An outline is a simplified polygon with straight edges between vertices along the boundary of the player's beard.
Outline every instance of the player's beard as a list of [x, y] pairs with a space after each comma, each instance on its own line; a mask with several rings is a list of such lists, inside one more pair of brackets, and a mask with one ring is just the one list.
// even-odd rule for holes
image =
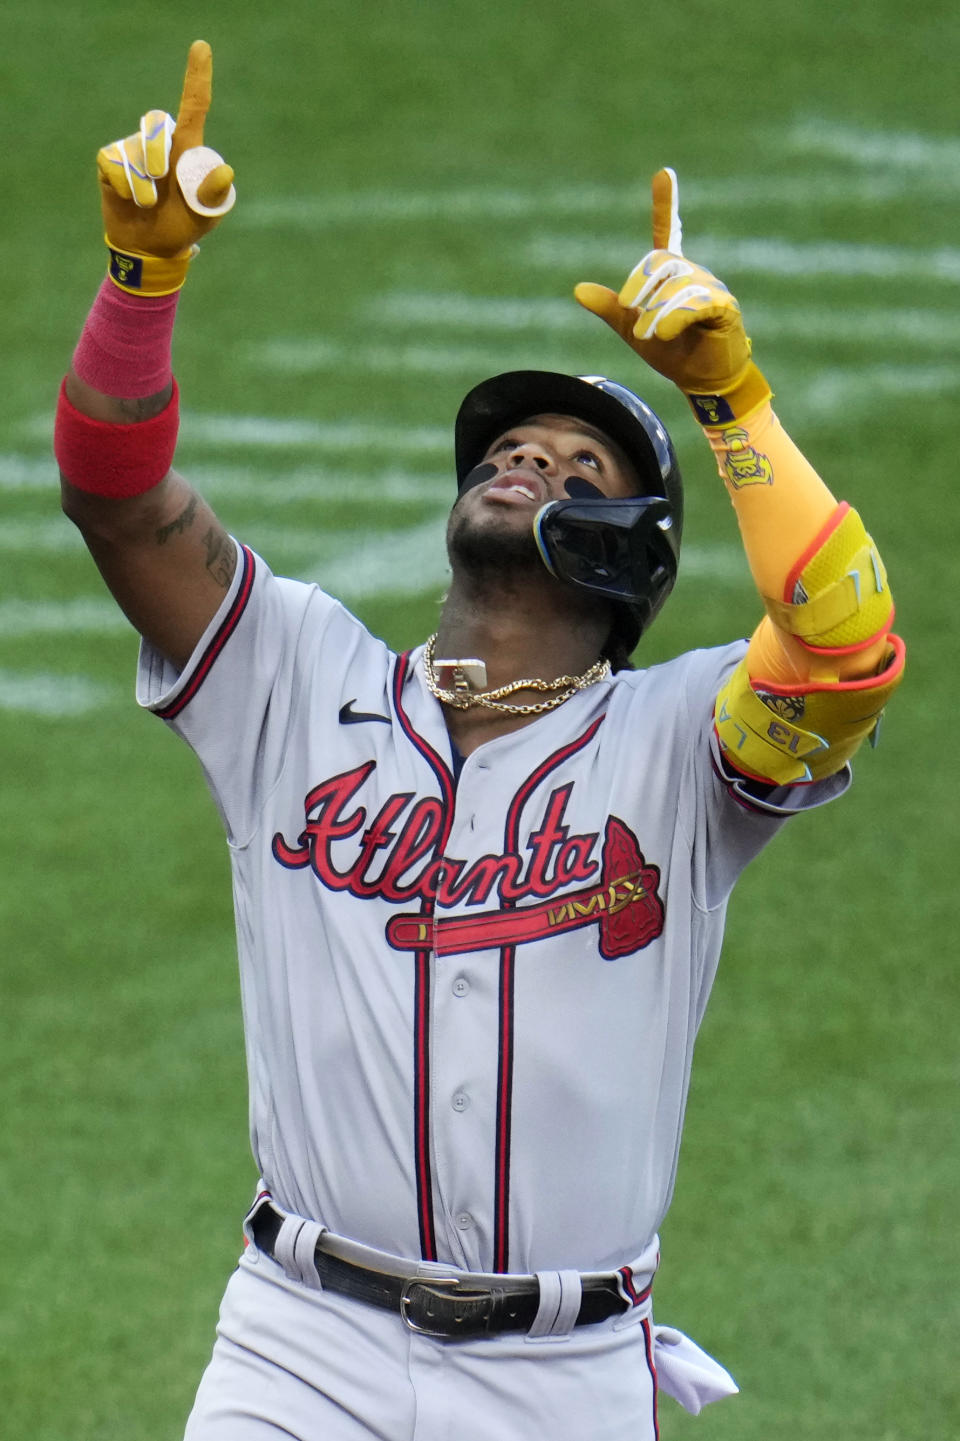
[[468, 576], [474, 584], [483, 588], [501, 588], [535, 572], [542, 572], [543, 566], [531, 526], [518, 528], [515, 524], [505, 522], [498, 524], [488, 517], [483, 525], [474, 522], [463, 506], [456, 505], [451, 513], [447, 529], [447, 550], [451, 568]]

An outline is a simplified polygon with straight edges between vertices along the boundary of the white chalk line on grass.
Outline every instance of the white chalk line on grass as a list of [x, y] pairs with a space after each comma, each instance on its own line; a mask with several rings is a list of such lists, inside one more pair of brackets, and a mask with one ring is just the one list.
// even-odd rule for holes
[[[0, 527], [0, 554], [21, 554], [27, 556], [49, 556], [82, 553], [84, 549], [83, 539], [69, 523], [40, 518], [21, 517]], [[258, 519], [244, 529], [244, 538], [257, 549], [270, 549], [285, 555], [311, 554], [326, 538], [317, 527], [298, 525], [282, 526]], [[332, 534], [343, 536], [351, 533], [338, 530]]]
[[[875, 166], [886, 170], [932, 170], [936, 178], [941, 178], [954, 194], [958, 192], [957, 176], [960, 169], [960, 141], [954, 138], [893, 131], [867, 131], [813, 117], [799, 122], [786, 134], [785, 145], [795, 152], [824, 155], [852, 162], [859, 167]], [[901, 174], [895, 177], [896, 193], [903, 197], [906, 178]]]
[[363, 323], [405, 328], [430, 326], [454, 328], [469, 335], [476, 330], [510, 334], [522, 329], [538, 335], [582, 331], [585, 321], [591, 318], [572, 297], [489, 297], [430, 291], [409, 292], [397, 290], [360, 303], [357, 309], [357, 319]]
[[[789, 398], [792, 413], [815, 419], [826, 416], [842, 405], [852, 416], [869, 414], [880, 399], [898, 394], [904, 397], [921, 394], [949, 393], [957, 387], [958, 367], [951, 363], [918, 365], [915, 361], [900, 361], [869, 366], [821, 368], [817, 376], [811, 380], [807, 374], [790, 377], [782, 365], [777, 370], [778, 391]], [[843, 318], [838, 312], [835, 322], [838, 340], [843, 339]], [[623, 369], [613, 366], [613, 374], [624, 374]], [[747, 326], [754, 335], [758, 333], [752, 325]]]
[[[512, 300], [432, 292], [395, 292], [376, 302], [365, 302], [357, 309], [358, 320], [405, 328], [415, 325], [508, 335], [527, 329], [536, 335], [557, 333], [585, 336], [585, 326], [597, 323], [574, 299], [518, 298]], [[752, 333], [792, 339], [824, 337], [897, 343], [906, 340], [918, 345], [942, 346], [946, 342], [956, 343], [960, 330], [960, 306], [956, 315], [944, 314], [942, 307], [907, 307], [884, 304], [869, 306], [837, 306], [793, 304], [772, 306], [747, 302], [746, 315]], [[292, 347], [311, 345], [310, 339], [273, 342]], [[267, 346], [257, 352], [267, 356]]]
[[[432, 518], [419, 527], [372, 528], [359, 521], [347, 526], [326, 527], [314, 520], [285, 525], [273, 523], [267, 510], [251, 520], [230, 523], [241, 539], [266, 556], [277, 554], [289, 562], [293, 557], [331, 559], [336, 564], [340, 556], [364, 555], [373, 543], [379, 546], [377, 563], [389, 572], [392, 547], [400, 557], [411, 546], [416, 550], [424, 537], [436, 535], [441, 552], [443, 547], [443, 527], [456, 493], [451, 481], [444, 496], [431, 496]], [[0, 528], [0, 554], [55, 555], [83, 552], [84, 545], [80, 534], [68, 522], [39, 517], [21, 516]], [[56, 611], [46, 611], [47, 602], [27, 602], [13, 599], [0, 603], [0, 636], [34, 630], [59, 629]], [[79, 606], [76, 611], [63, 613], [75, 621], [90, 620], [92, 629], [102, 629], [102, 614], [94, 608], [88, 615]], [[351, 584], [351, 593], [363, 595], [366, 591]]]
[[204, 466], [189, 467], [189, 478], [203, 494], [212, 498], [261, 502], [266, 509], [318, 499], [342, 502], [358, 509], [379, 508], [385, 503], [420, 505], [445, 503], [452, 493], [454, 469], [451, 437], [451, 461], [449, 472], [431, 474], [400, 471], [358, 471], [336, 468], [327, 469], [300, 467], [290, 472], [272, 473]]
[[56, 463], [51, 456], [44, 459], [12, 453], [0, 455], [0, 489], [9, 491], [22, 490], [42, 490], [56, 498], [59, 493], [59, 481]]
[[[944, 246], [934, 249], [852, 242], [804, 242], [775, 238], [732, 237], [704, 234], [696, 240], [696, 261], [724, 274], [758, 273], [799, 278], [819, 279], [829, 276], [850, 279], [908, 279], [915, 283], [960, 280], [960, 248]], [[641, 258], [635, 239], [623, 234], [616, 236], [599, 233], [576, 235], [538, 235], [521, 246], [523, 258], [531, 265], [580, 271], [585, 267], [610, 266], [617, 273], [623, 269], [625, 255]]]
[[364, 451], [433, 454], [451, 451], [451, 435], [444, 427], [401, 426], [369, 420], [327, 422], [238, 415], [209, 415], [187, 412], [182, 421], [184, 433], [189, 435], [191, 444], [231, 448], [259, 447], [280, 449], [302, 447], [349, 452]]
[[[313, 231], [373, 223], [403, 224], [481, 219], [550, 221], [556, 217], [593, 216], [605, 224], [613, 214], [637, 217], [638, 232], [648, 229], [650, 205], [649, 181], [631, 178], [628, 182], [510, 190], [484, 186], [402, 193], [392, 190], [306, 195], [302, 193], [270, 196], [238, 206], [231, 227], [252, 230], [279, 228]], [[812, 205], [878, 205], [903, 197], [904, 177], [889, 170], [920, 163], [922, 171], [913, 179], [919, 193], [930, 198], [956, 194], [956, 160], [936, 150], [938, 142], [920, 137], [894, 137], [893, 158], [883, 173], [823, 176], [753, 176], [708, 181], [679, 175], [681, 211], [688, 219], [699, 209], [740, 213], [747, 207], [805, 208]], [[794, 131], [784, 144], [785, 150], [828, 154], [863, 165], [883, 165], [881, 137], [853, 132], [822, 132], [803, 126]]]
[[[379, 506], [385, 501], [393, 503], [428, 503], [442, 500], [451, 488], [453, 472], [452, 436], [450, 438], [450, 471], [359, 470], [343, 467], [302, 466], [277, 472], [264, 468], [215, 466], [203, 463], [185, 466], [191, 482], [204, 494], [214, 498], [261, 501], [268, 507], [298, 503], [311, 499], [341, 499], [357, 507]], [[0, 454], [0, 490], [41, 492], [55, 497], [58, 491], [47, 467], [22, 454]], [[65, 519], [51, 518], [51, 527], [63, 526], [69, 534], [75, 528]], [[189, 457], [190, 435], [183, 437], [183, 455]], [[16, 521], [5, 521], [7, 532]], [[0, 529], [0, 547], [4, 544], [4, 533]]]
[[99, 710], [118, 699], [119, 695], [117, 688], [80, 676], [20, 672], [2, 669], [0, 673], [0, 710], [51, 718], [71, 718]]
[[[257, 448], [268, 449], [310, 448], [322, 452], [363, 452], [431, 455], [452, 453], [452, 437], [449, 430], [441, 427], [397, 425], [370, 419], [329, 421], [246, 415], [210, 415], [186, 410], [181, 417], [182, 433], [196, 446], [214, 447], [220, 450]], [[53, 419], [51, 413], [41, 412], [23, 422], [22, 435], [34, 440], [52, 440]]]
[[[467, 329], [512, 337], [526, 329], [535, 337], [542, 313], [550, 317], [546, 329], [554, 334], [563, 328], [572, 341], [564, 351], [532, 341], [523, 351], [497, 343], [457, 347], [447, 344], [394, 347], [337, 342], [317, 337], [293, 337], [252, 348], [248, 357], [253, 366], [284, 374], [309, 374], [333, 371], [379, 374], [395, 373], [400, 356], [406, 373], [486, 375], [505, 370], [527, 368], [577, 370], [579, 350], [599, 323], [573, 302], [556, 302], [564, 311], [562, 321], [552, 302], [520, 299], [512, 303], [473, 297], [437, 296], [397, 296], [382, 307], [381, 324], [409, 327], [417, 310], [423, 326]], [[747, 305], [746, 318], [752, 337], [781, 343], [834, 340], [940, 351], [945, 344], [954, 344], [960, 329], [960, 317], [929, 309], [884, 307], [819, 307]]]
[[899, 398], [943, 395], [960, 389], [960, 364], [922, 367], [890, 364], [865, 367], [853, 372], [848, 369], [824, 369], [800, 388], [797, 398], [803, 408], [823, 418], [836, 414], [857, 414], [881, 404], [889, 411], [889, 401]]
[[0, 639], [18, 639], [32, 636], [65, 634], [126, 632], [133, 635], [130, 624], [112, 599], [106, 593], [102, 598], [81, 596], [63, 600], [26, 600], [15, 598], [0, 600]]
[[344, 543], [344, 537], [330, 537], [324, 551], [299, 572], [299, 579], [317, 584], [334, 595], [347, 601], [357, 601], [387, 594], [411, 596], [445, 583], [448, 570], [444, 539], [445, 520], [439, 517], [404, 531], [353, 536]]
[[531, 328], [530, 338], [524, 348], [499, 346], [456, 345], [437, 343], [358, 344], [352, 341], [344, 343], [317, 337], [294, 337], [276, 340], [252, 347], [247, 354], [248, 362], [255, 367], [282, 374], [307, 374], [333, 371], [350, 373], [409, 374], [443, 377], [457, 374], [478, 379], [502, 370], [534, 368], [568, 369], [575, 365], [574, 349], [546, 348]]
[[42, 554], [49, 555], [78, 553], [83, 551], [84, 545], [82, 538], [74, 526], [64, 518], [59, 520], [54, 518], [22, 516], [15, 519], [6, 519], [0, 527], [0, 554]]

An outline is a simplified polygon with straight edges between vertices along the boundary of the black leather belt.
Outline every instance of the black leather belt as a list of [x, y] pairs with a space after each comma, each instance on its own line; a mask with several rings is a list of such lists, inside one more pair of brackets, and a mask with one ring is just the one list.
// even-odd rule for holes
[[[537, 1277], [506, 1277], [495, 1282], [478, 1282], [469, 1272], [447, 1277], [399, 1276], [354, 1264], [323, 1250], [322, 1240], [317, 1244], [314, 1259], [322, 1287], [399, 1314], [409, 1329], [428, 1336], [463, 1339], [509, 1331], [529, 1331], [537, 1316], [540, 1300]], [[594, 1324], [630, 1310], [632, 1303], [624, 1299], [613, 1276], [583, 1278], [581, 1303], [575, 1326]], [[276, 1260], [275, 1247], [284, 1217], [267, 1202], [261, 1205], [249, 1222], [257, 1248]]]

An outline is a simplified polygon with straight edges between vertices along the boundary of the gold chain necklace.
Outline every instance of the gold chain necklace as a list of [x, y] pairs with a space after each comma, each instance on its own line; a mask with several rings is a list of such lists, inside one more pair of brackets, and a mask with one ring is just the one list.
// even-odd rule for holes
[[[580, 676], [564, 675], [548, 681], [537, 678], [522, 679], [491, 690], [473, 690], [463, 678], [464, 662], [435, 662], [434, 653], [437, 636], [433, 634], [426, 642], [423, 658], [425, 679], [429, 690], [438, 701], [457, 709], [483, 707], [503, 714], [520, 716], [535, 715], [554, 709], [577, 693], [606, 678], [611, 669], [609, 660], [600, 659]], [[436, 680], [435, 664], [454, 665], [457, 690], [443, 689]], [[511, 703], [504, 698], [520, 690], [532, 690], [548, 694], [544, 700], [530, 703]]]

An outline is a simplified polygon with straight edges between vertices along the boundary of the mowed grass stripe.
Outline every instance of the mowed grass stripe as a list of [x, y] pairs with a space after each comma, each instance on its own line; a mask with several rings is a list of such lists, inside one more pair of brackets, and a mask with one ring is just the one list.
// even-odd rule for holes
[[[575, 346], [561, 353], [531, 344], [522, 351], [500, 345], [460, 347], [441, 344], [367, 345], [306, 336], [273, 341], [251, 348], [247, 359], [257, 368], [293, 376], [335, 371], [391, 375], [399, 365], [406, 373], [473, 376], [513, 369], [533, 368], [577, 371], [578, 359]], [[892, 351], [902, 351], [904, 345], [940, 354], [945, 345], [954, 343], [960, 324], [960, 317], [916, 308], [890, 312], [881, 307], [840, 311], [826, 307], [789, 310], [782, 316], [773, 308], [750, 304], [746, 310], [751, 336], [782, 346], [792, 341], [822, 342], [824, 338], [889, 346]], [[424, 308], [423, 325], [470, 325], [493, 332], [535, 331], [539, 301], [517, 301], [512, 327], [501, 314], [501, 302], [492, 302], [495, 311], [487, 317], [480, 299], [472, 305], [450, 298], [449, 310], [439, 298]], [[574, 310], [561, 324], [554, 318], [553, 327], [584, 337], [585, 312]], [[411, 321], [398, 318], [391, 323], [408, 327]]]
[[18, 672], [0, 668], [0, 710], [54, 718], [76, 717], [102, 708], [118, 699], [119, 695], [117, 688], [84, 676]]
[[[960, 141], [954, 138], [884, 130], [865, 130], [813, 117], [798, 121], [785, 137], [786, 147], [800, 153], [824, 155], [848, 161], [862, 167], [878, 167], [886, 171], [910, 171], [912, 180], [918, 168], [933, 173], [934, 178], [949, 186], [951, 195], [956, 196], [956, 177], [960, 162]], [[899, 195], [903, 196], [903, 175], [895, 177]]]
[[[537, 334], [554, 333], [583, 335], [591, 317], [571, 298], [559, 299], [521, 297], [509, 299], [426, 292], [396, 292], [358, 307], [358, 319], [407, 330], [412, 326], [460, 329], [510, 335], [523, 328]], [[942, 299], [936, 307], [844, 306], [841, 314], [837, 306], [789, 304], [774, 306], [746, 302], [751, 334], [777, 340], [828, 336], [840, 330], [847, 341], [889, 342], [893, 348], [906, 342], [939, 350], [946, 343], [955, 343], [960, 325], [960, 303], [957, 314], [944, 313]], [[268, 361], [272, 347], [307, 348], [316, 343], [311, 337], [272, 342], [258, 349], [257, 357]]]
[[55, 461], [49, 455], [42, 458], [12, 453], [0, 455], [0, 490], [12, 491], [21, 490], [42, 490], [54, 495], [58, 495], [58, 475]]
[[[239, 414], [205, 414], [186, 410], [181, 417], [181, 434], [193, 444], [223, 449], [256, 447], [270, 449], [305, 447], [321, 452], [370, 452], [377, 453], [452, 454], [452, 436], [446, 428], [414, 425], [393, 425], [364, 420], [325, 421]], [[52, 440], [53, 410], [39, 412], [22, 422], [21, 435], [32, 440]]]
[[[257, 501], [270, 505], [295, 503], [314, 498], [336, 496], [349, 499], [351, 506], [380, 506], [385, 500], [394, 503], [418, 503], [441, 499], [448, 493], [452, 482], [452, 472], [424, 472], [304, 466], [278, 472], [242, 467], [219, 467], [202, 464], [189, 466], [189, 480], [207, 495]], [[46, 462], [13, 453], [0, 456], [0, 490], [36, 492], [56, 498], [57, 484]], [[189, 456], [190, 436], [183, 436], [181, 443], [184, 456]], [[73, 529], [66, 520], [51, 520], [51, 524]]]
[[0, 601], [0, 639], [14, 639], [45, 634], [100, 632], [131, 632], [130, 624], [112, 599], [105, 592], [102, 597], [80, 596], [62, 600], [22, 600], [14, 597]]
[[[905, 168], [921, 196], [953, 196], [959, 144], [954, 141], [931, 137], [879, 133], [802, 121], [781, 137], [780, 147], [784, 152], [822, 154], [856, 164], [860, 173], [830, 174], [735, 175], [707, 180], [679, 172], [682, 214], [701, 209], [742, 214], [744, 207], [804, 210], [811, 205], [875, 205], [902, 198]], [[649, 179], [641, 175], [624, 182], [511, 189], [491, 186], [471, 186], [404, 193], [386, 189], [319, 194], [290, 193], [247, 200], [230, 219], [235, 229], [331, 228], [383, 223], [404, 224], [482, 219], [534, 219], [541, 223], [546, 216], [594, 215], [604, 223], [611, 214], [634, 214], [645, 219], [649, 210]]]
[[440, 377], [455, 375], [474, 378], [512, 369], [542, 368], [566, 371], [576, 368], [576, 351], [547, 351], [531, 332], [531, 340], [522, 351], [515, 346], [469, 346], [435, 343], [358, 344], [354, 341], [340, 342], [323, 337], [298, 337], [270, 341], [250, 349], [248, 360], [257, 368], [285, 374], [307, 374], [331, 371], [386, 374], [407, 373]]
[[[271, 511], [275, 505], [299, 504], [313, 499], [342, 500], [358, 511], [382, 508], [384, 502], [399, 505], [445, 504], [453, 492], [453, 472], [452, 467], [443, 473], [364, 470], [334, 467], [330, 468], [297, 467], [293, 470], [270, 473], [201, 465], [189, 468], [189, 478], [209, 499], [226, 498], [261, 503]], [[189, 444], [184, 443], [184, 454], [189, 454]], [[365, 514], [364, 525], [370, 522]]]
[[860, 367], [855, 372], [848, 368], [823, 368], [799, 390], [797, 407], [791, 403], [791, 410], [804, 411], [825, 418], [833, 414], [857, 415], [898, 398], [945, 395], [960, 389], [960, 364], [948, 364], [904, 367], [892, 363]]
[[[902, 396], [950, 394], [960, 382], [960, 366], [951, 363], [903, 366], [890, 362], [871, 366], [820, 368], [812, 379], [807, 372], [789, 376], [782, 364], [777, 368], [778, 388], [787, 397], [791, 416], [812, 420], [827, 418], [843, 406], [849, 415], [867, 416], [892, 395]], [[200, 417], [191, 429], [190, 440], [197, 447], [230, 448], [230, 444], [217, 437], [231, 435], [236, 448], [257, 448], [258, 422], [249, 417], [238, 416], [232, 430], [229, 417], [214, 417], [208, 427]], [[352, 360], [357, 373], [382, 374], [392, 369], [377, 351], [369, 355], [361, 348], [351, 347]], [[283, 429], [271, 431], [267, 421], [261, 442], [265, 449], [279, 450], [284, 444], [294, 449], [303, 443], [297, 434], [284, 438]], [[448, 436], [444, 447], [452, 451], [452, 440]]]
[[[906, 246], [845, 242], [806, 242], [776, 237], [736, 237], [705, 233], [695, 239], [696, 261], [726, 275], [750, 273], [810, 280], [830, 276], [847, 279], [908, 279], [915, 284], [925, 281], [960, 281], [960, 248], [949, 246], [927, 249]], [[521, 256], [529, 265], [567, 270], [596, 265], [622, 269], [624, 258], [638, 251], [637, 236], [582, 233], [561, 235], [539, 234], [523, 243]]]
[[210, 415], [188, 412], [183, 416], [182, 427], [191, 444], [228, 448], [262, 447], [279, 448], [311, 447], [321, 451], [414, 453], [423, 454], [452, 453], [452, 439], [448, 430], [440, 427], [382, 424], [368, 420], [320, 421], [244, 415]]

